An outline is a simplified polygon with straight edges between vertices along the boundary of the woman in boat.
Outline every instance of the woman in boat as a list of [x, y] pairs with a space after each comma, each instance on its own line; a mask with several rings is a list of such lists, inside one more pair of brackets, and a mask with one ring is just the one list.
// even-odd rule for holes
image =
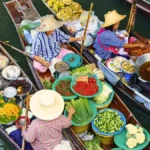
[[61, 50], [60, 44], [62, 43], [66, 43], [78, 41], [82, 41], [84, 39], [83, 37], [79, 38], [69, 37], [71, 36], [64, 34], [61, 30], [57, 29], [62, 26], [64, 23], [64, 22], [56, 20], [53, 15], [46, 15], [48, 16], [44, 16], [41, 20], [41, 23], [39, 27], [36, 30], [38, 33], [34, 41], [33, 42], [31, 53], [31, 58], [35, 59], [34, 60], [34, 67], [41, 72], [45, 72], [50, 65], [50, 63], [54, 57], [58, 57], [60, 59], [66, 54], [72, 52], [70, 51], [65, 49]]
[[125, 15], [121, 15], [116, 12], [116, 10], [114, 10], [109, 12], [103, 17], [105, 17], [105, 21], [102, 27], [98, 33], [98, 34], [94, 43], [94, 46], [96, 54], [100, 56], [102, 59], [106, 59], [115, 57], [116, 56], [120, 56], [128, 58], [130, 57], [127, 55], [123, 55], [119, 54], [119, 48], [129, 48], [127, 49], [138, 47], [144, 47], [144, 44], [128, 44], [124, 41], [118, 38], [115, 32], [118, 28], [121, 20], [122, 20], [127, 16]]
[[62, 129], [67, 128], [72, 124], [71, 122], [73, 114], [75, 113], [75, 110], [72, 106], [69, 110], [68, 117], [61, 115], [64, 109], [64, 101], [61, 95], [58, 93], [54, 91], [50, 90], [42, 90], [40, 91], [39, 91], [33, 95], [30, 101], [30, 109], [33, 114], [33, 115], [37, 117], [37, 119], [34, 119], [28, 127], [29, 128], [23, 127], [22, 129], [22, 133], [20, 129], [14, 131], [10, 133], [10, 136], [21, 148], [22, 144], [22, 137], [28, 142], [25, 146], [25, 150], [63, 150], [68, 149], [66, 150], [71, 150], [70, 142], [62, 140]]

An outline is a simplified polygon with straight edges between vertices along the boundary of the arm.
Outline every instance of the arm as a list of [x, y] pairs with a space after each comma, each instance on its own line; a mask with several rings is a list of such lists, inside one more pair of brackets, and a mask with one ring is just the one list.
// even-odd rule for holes
[[25, 127], [22, 128], [22, 135], [27, 142], [31, 143], [35, 140], [36, 134], [36, 128], [34, 124], [32, 122], [30, 126], [29, 124], [29, 129], [28, 127], [27, 131]]
[[69, 43], [70, 42], [83, 41], [85, 39], [83, 37], [77, 38], [74, 37], [70, 37], [69, 39]]
[[44, 60], [39, 56], [34, 56], [33, 59], [37, 61], [43, 65], [47, 67], [49, 67], [50, 63], [48, 61]]
[[142, 48], [146, 45], [142, 44], [124, 44], [124, 46], [122, 47], [127, 48], [134, 48], [138, 47]]

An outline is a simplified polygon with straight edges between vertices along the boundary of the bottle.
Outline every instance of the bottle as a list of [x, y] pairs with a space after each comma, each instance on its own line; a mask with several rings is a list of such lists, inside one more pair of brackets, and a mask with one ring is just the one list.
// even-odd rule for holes
[[29, 31], [23, 29], [23, 33], [26, 41], [30, 46], [32, 43], [32, 37], [30, 33], [29, 32]]

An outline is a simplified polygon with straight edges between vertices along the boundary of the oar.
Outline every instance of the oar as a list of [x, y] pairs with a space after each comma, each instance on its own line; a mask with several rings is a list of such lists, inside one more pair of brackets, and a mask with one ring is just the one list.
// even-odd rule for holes
[[83, 35], [84, 39], [82, 42], [81, 49], [80, 50], [81, 56], [83, 51], [84, 46], [84, 42], [86, 37], [86, 33], [88, 26], [91, 14], [93, 6], [93, 3], [91, 3], [90, 8], [88, 15], [88, 20], [87, 18], [86, 26], [84, 32], [84, 37]]
[[1, 43], [5, 45], [10, 47], [20, 53], [21, 53], [26, 56], [30, 58], [30, 55], [29, 55], [21, 50], [5, 42], [1, 41], [0, 42]]
[[[30, 94], [29, 92], [27, 96], [26, 107], [25, 119], [25, 123], [24, 126], [26, 127], [27, 126], [28, 112], [29, 104], [30, 98]], [[26, 149], [25, 148], [25, 139], [23, 137], [22, 146], [22, 150]]]

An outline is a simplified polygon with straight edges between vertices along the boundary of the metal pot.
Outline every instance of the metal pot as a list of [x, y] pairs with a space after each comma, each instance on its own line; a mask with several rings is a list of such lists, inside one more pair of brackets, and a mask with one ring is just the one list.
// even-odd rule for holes
[[136, 72], [139, 77], [139, 81], [140, 79], [141, 81], [146, 83], [150, 83], [149, 81], [142, 79], [142, 78], [139, 73], [140, 67], [145, 63], [149, 61], [150, 61], [150, 53], [146, 53], [148, 54], [145, 54], [141, 56], [136, 60], [135, 64], [135, 68]]
[[146, 53], [148, 54], [145, 54], [141, 56], [136, 60], [135, 64], [135, 68], [136, 72], [139, 77], [138, 79], [142, 82], [140, 84], [141, 88], [142, 88], [146, 91], [150, 91], [150, 82], [146, 80], [142, 79], [142, 78], [139, 73], [140, 67], [145, 63], [149, 61], [150, 61], [150, 53]]

